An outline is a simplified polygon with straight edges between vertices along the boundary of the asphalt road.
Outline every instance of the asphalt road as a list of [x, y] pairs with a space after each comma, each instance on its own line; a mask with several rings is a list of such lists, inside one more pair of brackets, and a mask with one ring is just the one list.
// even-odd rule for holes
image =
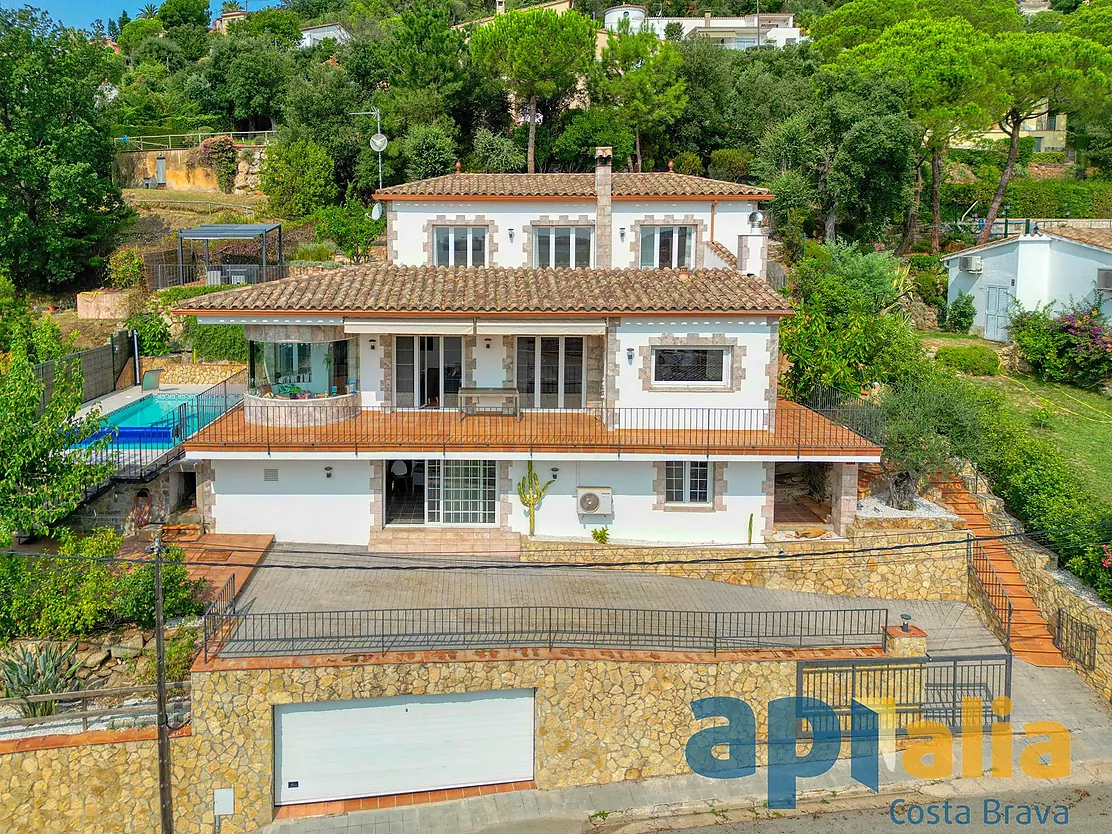
[[[911, 800], [923, 807], [923, 816], [916, 825], [911, 821], [919, 816], [919, 811], [913, 811], [905, 816], [890, 812], [890, 800], [882, 807], [867, 810], [833, 811], [788, 818], [730, 822], [684, 829], [685, 834], [792, 834], [815, 834], [834, 830], [841, 834], [894, 834], [929, 831], [959, 831], [963, 834], [994, 834], [1005, 831], [1044, 832], [1060, 831], [1072, 834], [1105, 834], [1112, 831], [1112, 785], [1095, 785], [1085, 789], [1075, 787], [995, 794], [987, 798], [999, 802], [998, 813], [985, 813], [986, 796], [974, 796], [949, 800], [951, 824], [945, 824], [942, 801], [919, 797]], [[1029, 823], [1025, 824], [1017, 812], [1020, 805], [1050, 807], [1050, 813], [1045, 822], [1040, 822], [1032, 811]], [[969, 808], [968, 825], [958, 820], [956, 809], [960, 804]], [[937, 822], [930, 822], [927, 816], [930, 804], [934, 805], [939, 817]], [[1006, 822], [1003, 816], [1005, 805], [1013, 805]], [[662, 826], [658, 831], [678, 830]], [[1063, 815], [1068, 816], [1068, 822], [1062, 823]]]

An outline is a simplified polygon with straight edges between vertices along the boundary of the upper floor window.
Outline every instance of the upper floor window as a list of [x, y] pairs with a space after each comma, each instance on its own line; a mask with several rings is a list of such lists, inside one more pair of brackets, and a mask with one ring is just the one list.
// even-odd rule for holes
[[692, 264], [692, 252], [695, 234], [695, 229], [691, 226], [642, 226], [640, 234], [640, 269], [690, 267]]
[[539, 268], [589, 268], [592, 264], [592, 229], [588, 227], [541, 226], [533, 229], [533, 266]]
[[653, 383], [672, 384], [680, 384], [693, 383], [725, 386], [729, 384], [728, 374], [729, 365], [725, 358], [729, 348], [659, 348], [653, 348]]
[[667, 461], [665, 475], [665, 503], [702, 504], [710, 503], [712, 496], [711, 464], [705, 461]]
[[434, 266], [477, 267], [486, 266], [486, 248], [487, 228], [483, 226], [437, 226], [434, 231]]

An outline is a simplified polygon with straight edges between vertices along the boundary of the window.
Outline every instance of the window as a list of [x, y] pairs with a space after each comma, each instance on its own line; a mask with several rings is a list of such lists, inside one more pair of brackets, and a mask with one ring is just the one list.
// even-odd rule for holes
[[695, 230], [693, 226], [642, 226], [640, 233], [640, 269], [689, 267], [692, 265], [692, 252]]
[[487, 228], [483, 226], [463, 226], [455, 227], [439, 226], [434, 228], [434, 266], [476, 266], [486, 266], [486, 248]]
[[729, 382], [728, 375], [728, 365], [725, 361], [729, 348], [653, 348], [653, 379], [654, 383], [671, 384], [700, 383], [726, 386]]
[[275, 382], [282, 384], [305, 383], [309, 382], [311, 371], [311, 355], [312, 345], [308, 343], [284, 343], [276, 345], [275, 366]]
[[709, 504], [712, 498], [711, 464], [704, 461], [668, 461], [665, 465], [665, 502], [680, 504]]
[[533, 266], [537, 268], [589, 268], [592, 264], [592, 229], [588, 227], [551, 227], [544, 226], [533, 229]]
[[580, 336], [554, 337], [517, 337], [516, 362], [517, 386], [523, 408], [582, 408], [584, 404], [584, 338]]
[[498, 502], [496, 465], [494, 461], [438, 460], [429, 460], [427, 464], [426, 513], [427, 521], [431, 523], [458, 524], [496, 524]]

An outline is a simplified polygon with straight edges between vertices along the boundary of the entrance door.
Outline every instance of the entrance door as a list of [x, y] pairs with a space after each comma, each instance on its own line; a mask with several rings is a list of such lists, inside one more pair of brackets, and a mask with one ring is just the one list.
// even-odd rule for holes
[[1010, 315], [1013, 298], [1009, 288], [1005, 286], [988, 286], [985, 312], [986, 320], [984, 337], [989, 340], [1004, 342], [1009, 339], [1008, 329], [1010, 322]]
[[166, 186], [166, 159], [160, 157], [156, 159], [156, 184], [159, 186]]
[[517, 337], [516, 348], [517, 386], [521, 398], [521, 405], [525, 408], [554, 409], [580, 409], [584, 404], [585, 363], [584, 358], [584, 338], [580, 336], [561, 337]]
[[395, 405], [400, 408], [455, 408], [458, 404], [458, 391], [461, 386], [463, 358], [462, 337], [454, 336], [396, 336], [395, 341]]
[[277, 705], [274, 709], [274, 769], [275, 803], [279, 805], [326, 801], [532, 780], [534, 756], [534, 693], [532, 689], [473, 692], [447, 695], [409, 695], [372, 699]]

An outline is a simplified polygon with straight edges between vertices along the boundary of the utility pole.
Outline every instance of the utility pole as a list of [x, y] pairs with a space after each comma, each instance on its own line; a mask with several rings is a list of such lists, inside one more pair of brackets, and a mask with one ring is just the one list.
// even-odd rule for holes
[[157, 693], [157, 738], [160, 804], [161, 834], [173, 834], [173, 818], [169, 732], [166, 701], [166, 688], [164, 642], [164, 608], [162, 574], [162, 559], [163, 555], [162, 534], [160, 529], [153, 544], [155, 583], [155, 630]]
[[760, 0], [756, 0], [756, 44], [758, 51], [761, 45], [760, 8]]

